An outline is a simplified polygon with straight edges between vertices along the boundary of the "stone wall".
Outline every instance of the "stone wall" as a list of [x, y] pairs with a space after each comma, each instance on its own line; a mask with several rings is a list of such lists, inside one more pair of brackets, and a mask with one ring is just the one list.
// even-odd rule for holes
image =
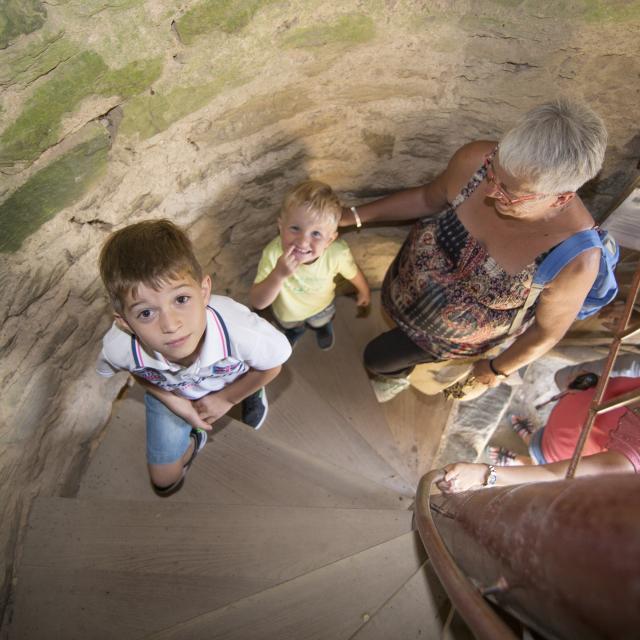
[[[1, 399], [0, 410], [0, 475], [2, 594], [7, 595], [19, 525], [36, 494], [69, 494], [125, 379], [101, 380], [93, 373], [93, 362], [109, 319], [95, 264], [100, 244], [111, 230], [140, 219], [165, 216], [187, 226], [204, 264], [214, 276], [214, 289], [244, 300], [262, 246], [275, 232], [278, 206], [286, 189], [309, 175], [330, 182], [350, 204], [427, 180], [442, 168], [452, 151], [467, 140], [500, 136], [523, 110], [561, 93], [585, 99], [605, 118], [610, 131], [610, 149], [602, 176], [585, 189], [585, 198], [597, 216], [637, 172], [640, 143], [637, 121], [639, 76], [640, 2], [620, 0], [430, 0], [288, 0], [5, 0], [0, 7], [0, 277], [3, 303], [0, 310]], [[402, 229], [378, 229], [346, 234], [373, 283], [377, 284], [404, 233]]]

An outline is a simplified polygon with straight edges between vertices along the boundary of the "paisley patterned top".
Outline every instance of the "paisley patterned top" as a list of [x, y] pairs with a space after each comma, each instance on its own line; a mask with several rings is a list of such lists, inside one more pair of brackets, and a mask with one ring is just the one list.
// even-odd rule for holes
[[[536, 269], [545, 255], [538, 256], [535, 261], [515, 275], [509, 275], [494, 260], [480, 243], [468, 233], [456, 214], [457, 207], [468, 198], [485, 178], [488, 165], [496, 151], [496, 148], [446, 210], [435, 216], [426, 217], [416, 222], [386, 274], [382, 290], [382, 301], [386, 310], [399, 327], [418, 345], [437, 360], [467, 357], [482, 353], [497, 345], [506, 338], [514, 316], [525, 301]], [[523, 326], [534, 316], [535, 305], [527, 312]]]

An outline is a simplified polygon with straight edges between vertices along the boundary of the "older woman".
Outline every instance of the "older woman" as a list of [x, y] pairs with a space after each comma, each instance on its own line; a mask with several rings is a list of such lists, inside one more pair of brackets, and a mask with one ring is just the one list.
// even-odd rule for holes
[[598, 173], [603, 161], [607, 137], [603, 121], [589, 107], [563, 99], [533, 109], [499, 141], [476, 141], [463, 146], [453, 155], [446, 169], [431, 182], [343, 212], [342, 225], [417, 220], [386, 275], [382, 292], [383, 306], [397, 326], [371, 341], [364, 352], [365, 365], [371, 372], [385, 378], [406, 378], [416, 364], [477, 356], [472, 373], [479, 382], [490, 386], [540, 356], [560, 340], [575, 318], [598, 273], [600, 250], [590, 249], [571, 261], [545, 290], [525, 318], [525, 329], [510, 346], [491, 360], [481, 356], [504, 342], [516, 313], [523, 305], [538, 263], [549, 250], [577, 232], [594, 227], [594, 221], [575, 191]]

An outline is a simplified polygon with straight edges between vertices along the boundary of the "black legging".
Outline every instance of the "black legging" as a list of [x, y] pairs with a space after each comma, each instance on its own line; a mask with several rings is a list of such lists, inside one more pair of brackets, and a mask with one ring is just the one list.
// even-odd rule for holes
[[364, 352], [364, 365], [372, 373], [392, 377], [403, 377], [408, 375], [414, 368], [418, 364], [437, 361], [432, 355], [426, 352], [417, 345], [399, 328], [395, 328], [378, 336], [368, 343]]

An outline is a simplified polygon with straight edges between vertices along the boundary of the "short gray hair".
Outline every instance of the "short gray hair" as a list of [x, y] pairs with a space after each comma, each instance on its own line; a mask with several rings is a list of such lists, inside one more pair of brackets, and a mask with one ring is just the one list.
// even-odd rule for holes
[[499, 162], [504, 169], [517, 178], [531, 180], [536, 191], [553, 194], [576, 190], [598, 173], [603, 163], [607, 142], [607, 133], [603, 120], [585, 104], [562, 98], [532, 109], [504, 136], [499, 145]]

